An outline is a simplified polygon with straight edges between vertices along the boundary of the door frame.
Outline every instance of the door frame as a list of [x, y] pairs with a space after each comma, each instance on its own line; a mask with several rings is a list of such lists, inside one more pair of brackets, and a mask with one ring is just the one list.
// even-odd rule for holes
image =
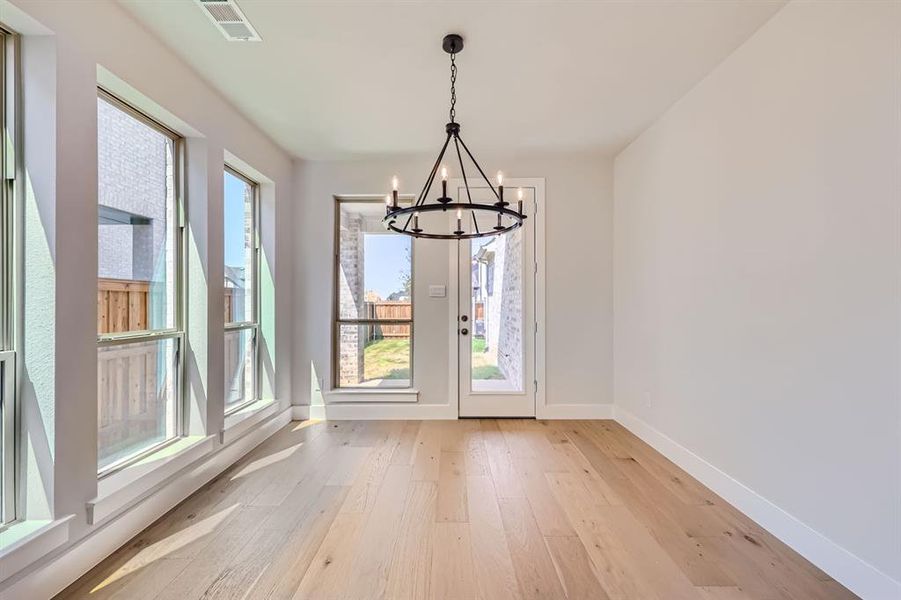
[[[511, 190], [520, 187], [531, 187], [535, 189], [535, 215], [527, 215], [534, 222], [534, 329], [534, 381], [525, 384], [534, 386], [535, 410], [535, 419], [546, 418], [546, 356], [545, 352], [546, 340], [546, 267], [546, 253], [545, 220], [547, 200], [545, 178], [535, 177], [513, 177], [505, 179], [505, 188]], [[448, 281], [448, 298], [453, 301], [448, 310], [448, 338], [449, 342], [448, 379], [449, 384], [448, 403], [453, 407], [456, 418], [460, 419], [460, 375], [458, 331], [459, 325], [459, 240], [457, 246], [449, 254], [448, 272], [453, 274]], [[462, 178], [448, 180], [448, 188], [455, 189], [463, 184]], [[484, 180], [468, 178], [470, 186], [484, 186]]]

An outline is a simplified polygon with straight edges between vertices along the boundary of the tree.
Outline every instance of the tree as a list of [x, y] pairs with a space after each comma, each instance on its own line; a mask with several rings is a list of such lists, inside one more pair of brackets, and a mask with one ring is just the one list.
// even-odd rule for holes
[[412, 244], [405, 247], [406, 268], [400, 272], [402, 287], [402, 293], [408, 298], [412, 298], [412, 255], [411, 257]]

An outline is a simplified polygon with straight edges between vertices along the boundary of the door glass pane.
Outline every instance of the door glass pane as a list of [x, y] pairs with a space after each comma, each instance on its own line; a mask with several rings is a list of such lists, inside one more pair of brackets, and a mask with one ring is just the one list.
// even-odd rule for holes
[[471, 389], [475, 392], [521, 392], [523, 388], [523, 258], [522, 229], [518, 229], [509, 233], [485, 239], [472, 240], [470, 269], [472, 285], [471, 312]]
[[255, 372], [254, 347], [255, 329], [250, 328], [238, 330], [226, 331], [224, 336], [225, 350], [225, 410], [238, 406], [255, 398]]
[[339, 365], [339, 386], [386, 387], [409, 387], [411, 374], [411, 326], [406, 324], [338, 324]]
[[172, 140], [136, 117], [100, 97], [98, 105], [98, 334], [176, 328], [176, 288], [176, 213], [174, 167], [174, 146]]
[[254, 322], [253, 309], [254, 270], [253, 265], [254, 214], [254, 199], [253, 186], [226, 170], [224, 177], [224, 247], [225, 269], [225, 322]]
[[381, 221], [385, 211], [384, 203], [351, 203], [343, 202], [340, 206], [340, 217], [338, 273], [339, 319], [363, 320], [368, 319], [412, 319], [411, 295], [412, 283], [412, 238], [386, 231]]
[[177, 378], [176, 359], [178, 339], [166, 339], [98, 347], [98, 466], [100, 470], [121, 459], [126, 458], [176, 435], [176, 418]]

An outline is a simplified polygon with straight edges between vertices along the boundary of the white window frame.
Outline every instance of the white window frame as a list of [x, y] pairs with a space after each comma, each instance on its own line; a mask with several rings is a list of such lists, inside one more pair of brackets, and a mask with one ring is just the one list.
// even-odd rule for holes
[[246, 183], [251, 188], [252, 208], [251, 212], [252, 218], [251, 230], [252, 234], [251, 252], [252, 287], [250, 291], [251, 303], [251, 321], [226, 322], [224, 328], [226, 333], [249, 330], [253, 332], [252, 354], [253, 374], [252, 397], [225, 410], [225, 416], [229, 416], [255, 402], [261, 398], [261, 389], [259, 341], [261, 332], [259, 322], [260, 290], [260, 258], [261, 250], [259, 226], [260, 194], [260, 184], [233, 167], [225, 163], [224, 171]]
[[98, 348], [128, 344], [173, 339], [176, 345], [175, 378], [175, 432], [172, 437], [149, 446], [98, 469], [98, 478], [106, 477], [179, 440], [185, 435], [186, 427], [184, 360], [185, 334], [185, 242], [185, 207], [182, 181], [184, 149], [184, 139], [179, 134], [102, 87], [98, 87], [98, 97], [169, 138], [173, 144], [174, 196], [176, 218], [174, 247], [176, 255], [174, 261], [176, 274], [174, 283], [175, 305], [175, 322], [173, 328], [121, 333], [98, 334], [97, 340]]
[[0, 483], [3, 501], [0, 505], [0, 531], [17, 520], [18, 413], [16, 349], [17, 345], [19, 293], [20, 236], [17, 221], [21, 213], [18, 207], [17, 175], [20, 170], [16, 151], [19, 147], [17, 111], [18, 36], [0, 23], [0, 241], [0, 328], [0, 401], [2, 405], [0, 424], [2, 443], [2, 460], [0, 464]]

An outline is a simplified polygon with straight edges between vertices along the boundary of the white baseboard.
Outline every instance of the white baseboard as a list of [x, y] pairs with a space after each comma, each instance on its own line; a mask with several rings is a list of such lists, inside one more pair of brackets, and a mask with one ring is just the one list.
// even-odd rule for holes
[[73, 544], [62, 549], [46, 560], [43, 565], [33, 570], [0, 593], [2, 598], [49, 598], [58, 593], [179, 503], [215, 477], [285, 425], [291, 420], [291, 409], [286, 409], [195, 465], [175, 477], [151, 495]]
[[620, 407], [616, 407], [615, 418], [618, 422], [742, 512], [850, 590], [862, 598], [869, 600], [895, 600], [901, 597], [901, 584], [840, 546], [670, 438], [630, 412]]
[[561, 420], [580, 419], [612, 419], [614, 416], [614, 409], [612, 404], [549, 404], [549, 405], [537, 407], [537, 412], [536, 417], [540, 419], [557, 419]]
[[432, 405], [428, 404], [355, 404], [343, 402], [339, 404], [315, 405], [296, 405], [292, 407], [294, 420], [314, 419], [323, 420], [327, 419], [332, 420], [444, 420], [457, 418], [457, 411], [456, 406], [445, 404]]
[[[317, 405], [293, 405], [292, 410], [292, 419], [297, 420], [315, 419], [320, 420], [428, 420], [433, 419], [444, 420], [457, 418], [456, 407], [447, 404], [439, 405], [413, 404], [354, 404], [343, 402], [339, 404]], [[540, 419], [612, 419], [614, 415], [613, 404], [554, 404], [538, 408], [536, 417]]]

